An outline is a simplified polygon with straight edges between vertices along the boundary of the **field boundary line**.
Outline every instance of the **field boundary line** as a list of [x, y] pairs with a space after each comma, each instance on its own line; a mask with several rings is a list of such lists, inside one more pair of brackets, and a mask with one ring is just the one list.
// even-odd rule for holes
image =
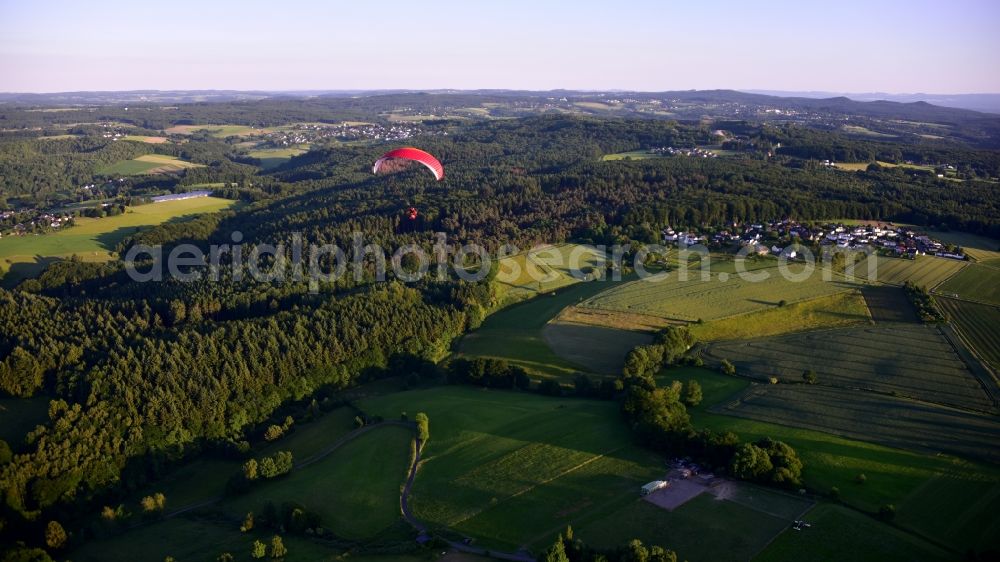
[[552, 482], [591, 463], [601, 459], [626, 447], [624, 445], [596, 455], [551, 477], [528, 486], [496, 502], [489, 505], [485, 508], [477, 511], [472, 514], [451, 523], [452, 527], [459, 525], [477, 516], [490, 508], [494, 507], [531, 491], [538, 487]]

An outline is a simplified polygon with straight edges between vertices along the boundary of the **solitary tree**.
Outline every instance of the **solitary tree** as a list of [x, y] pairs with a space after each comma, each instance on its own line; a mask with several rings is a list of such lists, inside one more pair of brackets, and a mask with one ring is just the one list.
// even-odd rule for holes
[[802, 379], [808, 384], [816, 384], [818, 380], [817, 373], [816, 375], [815, 371], [810, 369], [803, 372]]
[[271, 540], [270, 555], [271, 559], [277, 559], [282, 558], [288, 554], [287, 548], [283, 544], [282, 538], [278, 535], [274, 535]]
[[423, 412], [419, 412], [414, 417], [417, 427], [418, 438], [422, 443], [427, 441], [429, 438], [429, 420], [427, 415]]
[[45, 540], [48, 547], [55, 549], [62, 548], [65, 544], [67, 539], [67, 535], [61, 524], [56, 521], [50, 521], [47, 525], [45, 533]]
[[732, 376], [736, 374], [736, 370], [734, 365], [727, 359], [723, 359], [721, 363], [720, 369], [723, 374]]
[[564, 541], [562, 535], [560, 535], [549, 549], [546, 550], [542, 558], [542, 562], [569, 562], [569, 559], [565, 551]]
[[689, 380], [685, 386], [683, 394], [683, 400], [686, 405], [691, 406], [697, 406], [703, 399], [703, 391], [697, 380]]
[[258, 540], [255, 540], [251, 548], [251, 557], [254, 559], [263, 559], [266, 555], [266, 545], [262, 542]]

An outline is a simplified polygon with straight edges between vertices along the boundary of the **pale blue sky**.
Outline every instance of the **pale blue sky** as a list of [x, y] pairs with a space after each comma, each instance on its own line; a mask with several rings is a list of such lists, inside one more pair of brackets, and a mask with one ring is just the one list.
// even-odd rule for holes
[[736, 0], [578, 1], [513, 0], [415, 1], [173, 0], [168, 2], [112, 1], [0, 0], [0, 91], [43, 91], [153, 89], [268, 89], [466, 88], [671, 90], [712, 88], [950, 93], [1000, 92], [1000, 0], [934, 0], [742, 1]]

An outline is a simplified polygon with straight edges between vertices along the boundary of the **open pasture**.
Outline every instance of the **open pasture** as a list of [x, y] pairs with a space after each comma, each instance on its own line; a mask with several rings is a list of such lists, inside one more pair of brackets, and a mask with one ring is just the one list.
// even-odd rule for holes
[[[249, 561], [252, 543], [256, 540], [268, 543], [274, 534], [273, 530], [259, 530], [248, 533], [240, 533], [238, 520], [220, 520], [187, 515], [156, 522], [133, 529], [123, 534], [106, 538], [92, 539], [69, 553], [71, 560], [82, 562], [106, 562], [110, 560], [136, 562], [162, 562], [169, 558], [180, 561], [197, 560], [214, 560], [225, 551], [231, 553], [237, 561]], [[333, 562], [339, 559], [340, 552], [312, 539], [281, 532], [288, 554], [281, 559], [285, 562]], [[399, 559], [390, 558], [385, 562], [399, 562]], [[365, 558], [369, 562], [377, 560]]]
[[259, 160], [262, 168], [266, 170], [274, 168], [283, 164], [291, 159], [292, 157], [304, 154], [309, 151], [309, 145], [301, 145], [296, 147], [284, 148], [278, 148], [254, 150], [247, 153], [250, 156]]
[[568, 361], [582, 366], [590, 371], [611, 375], [619, 375], [624, 367], [625, 356], [636, 346], [652, 343], [652, 336], [646, 333], [572, 322], [557, 319], [544, 327], [542, 331], [543, 338], [555, 354]]
[[426, 446], [410, 499], [415, 517], [433, 528], [447, 527], [476, 538], [479, 547], [516, 549], [523, 545], [546, 546], [568, 523], [578, 527], [578, 521], [610, 515], [623, 505], [637, 500], [639, 486], [666, 473], [666, 467], [658, 456], [634, 444], [631, 431], [623, 423], [615, 403], [589, 400], [548, 398], [534, 394], [453, 386], [393, 394], [361, 401], [359, 405], [367, 412], [390, 418], [404, 412], [425, 411], [429, 416], [431, 437]]
[[793, 385], [754, 385], [744, 394], [721, 405], [715, 411], [772, 423], [819, 430], [854, 439], [872, 441], [892, 447], [927, 452], [932, 454], [943, 453], [994, 462], [1000, 461], [1000, 451], [983, 445], [1000, 441], [1000, 421], [992, 416], [972, 413], [874, 393], [819, 385]]
[[539, 246], [530, 250], [502, 258], [500, 262], [496, 280], [501, 299], [507, 303], [522, 300], [585, 280], [597, 279], [604, 275], [605, 255], [597, 249], [586, 245], [569, 244]]
[[996, 370], [1000, 372], [1000, 311], [997, 307], [948, 298], [936, 298], [938, 306], [967, 343], [979, 356]]
[[[931, 256], [919, 256], [915, 259], [911, 259], [882, 256], [866, 259], [877, 259], [875, 281], [891, 285], [901, 285], [907, 281], [930, 290], [934, 288], [967, 266], [967, 262], [956, 260]], [[862, 261], [855, 265], [854, 274], [858, 279], [868, 279], [868, 261]]]
[[873, 322], [877, 324], [889, 322], [917, 323], [921, 322], [918, 312], [902, 288], [893, 286], [877, 285], [870, 285], [862, 288], [861, 293], [867, 306]]
[[45, 259], [76, 255], [85, 260], [104, 261], [112, 258], [111, 252], [121, 240], [141, 229], [163, 223], [169, 220], [181, 220], [198, 214], [223, 210], [235, 204], [232, 200], [210, 197], [180, 200], [130, 207], [123, 214], [99, 219], [80, 217], [75, 219], [75, 225], [48, 234], [0, 238], [0, 269], [7, 271], [15, 269], [28, 268], [34, 273], [41, 269], [29, 267], [33, 264], [44, 265]]
[[776, 269], [753, 272], [758, 276], [767, 276], [765, 280], [754, 281], [726, 273], [711, 273], [708, 280], [702, 280], [701, 272], [689, 272], [688, 279], [682, 282], [677, 271], [668, 272], [665, 277], [633, 281], [622, 286], [613, 288], [585, 301], [582, 306], [605, 310], [632, 312], [681, 321], [714, 320], [777, 306], [782, 300], [791, 303], [850, 290], [854, 285], [841, 281], [823, 281], [819, 273], [814, 273], [806, 281], [798, 282], [785, 279]]
[[377, 428], [356, 438], [315, 463], [296, 469], [289, 475], [270, 481], [259, 482], [247, 493], [224, 501], [219, 508], [236, 519], [251, 511], [259, 512], [268, 500], [280, 506], [282, 502], [292, 501], [319, 515], [324, 527], [331, 530], [336, 536], [353, 540], [370, 539], [394, 525], [401, 517], [399, 506], [400, 485], [406, 480], [413, 431], [407, 427], [386, 426]]
[[[870, 442], [840, 436], [835, 432], [796, 427], [793, 420], [777, 423], [733, 416], [725, 407], [733, 405], [750, 384], [745, 379], [723, 375], [706, 369], [676, 368], [665, 371], [657, 379], [662, 382], [698, 380], [704, 391], [704, 399], [701, 405], [689, 409], [694, 426], [723, 431], [734, 431], [747, 441], [767, 437], [787, 442], [795, 448], [805, 465], [803, 477], [808, 488], [824, 493], [837, 486], [843, 502], [872, 513], [885, 503], [895, 504], [899, 510], [897, 521], [905, 526], [922, 518], [921, 513], [910, 515], [909, 510], [927, 510], [933, 504], [944, 513], [960, 513], [968, 521], [976, 523], [967, 527], [968, 533], [997, 546], [999, 535], [989, 529], [995, 523], [994, 508], [987, 502], [972, 509], [966, 497], [983, 493], [984, 489], [1000, 490], [1000, 471], [990, 465], [975, 464], [946, 455], [934, 455], [916, 451], [892, 448]], [[922, 525], [920, 530], [942, 542], [948, 541], [947, 528]], [[945, 481], [955, 493], [942, 493], [935, 485]], [[858, 398], [880, 400], [879, 396], [858, 392]], [[867, 418], [844, 420], [862, 427]], [[854, 479], [864, 473], [868, 481], [859, 485]], [[783, 403], [780, 408], [792, 407]]]
[[581, 527], [575, 527], [575, 534], [587, 543], [598, 547], [611, 548], [622, 545], [636, 537], [648, 545], [660, 545], [676, 551], [679, 559], [691, 562], [743, 562], [749, 560], [790, 524], [787, 520], [753, 508], [744, 504], [718, 499], [709, 494], [702, 494], [671, 512], [638, 499], [602, 519], [596, 519]]
[[127, 141], [141, 142], [151, 144], [161, 144], [168, 141], [167, 137], [159, 136], [128, 135], [122, 138]]
[[1000, 267], [982, 264], [971, 264], [943, 283], [938, 288], [938, 292], [948, 296], [952, 296], [965, 300], [995, 305], [1000, 305]]
[[662, 158], [667, 155], [660, 153], [654, 153], [647, 150], [635, 150], [621, 153], [606, 154], [601, 157], [602, 161], [640, 160]]
[[231, 136], [244, 136], [261, 135], [270, 131], [267, 129], [241, 125], [176, 125], [165, 129], [165, 132], [169, 134], [188, 135], [201, 131], [207, 132], [212, 136], [220, 138], [225, 138]]
[[955, 555], [907, 533], [852, 510], [833, 504], [820, 504], [802, 518], [812, 526], [801, 531], [786, 529], [771, 545], [755, 558], [753, 562], [798, 562], [804, 560], [851, 560], [857, 562], [908, 562], [918, 560], [925, 562], [941, 562], [954, 559]]
[[97, 173], [108, 176], [147, 175], [173, 173], [191, 168], [204, 167], [204, 165], [188, 162], [172, 156], [157, 154], [146, 154], [130, 160], [125, 160], [99, 169]]
[[994, 409], [992, 403], [974, 376], [938, 327], [916, 324], [898, 324], [872, 327], [839, 329], [743, 341], [722, 342], [711, 345], [706, 352], [710, 358], [731, 360], [740, 373], [762, 380], [774, 377], [783, 382], [801, 382], [803, 371], [814, 370], [821, 384], [906, 396], [939, 404], [986, 411]]
[[568, 383], [577, 372], [590, 370], [587, 365], [582, 365], [566, 360], [555, 353], [546, 341], [543, 332], [544, 326], [565, 308], [622, 282], [595, 280], [562, 288], [549, 294], [540, 295], [533, 299], [512, 305], [490, 315], [479, 328], [462, 337], [458, 348], [459, 354], [492, 357], [506, 360], [523, 367], [534, 376], [559, 378]]
[[834, 328], [869, 323], [871, 320], [865, 300], [857, 290], [851, 290], [779, 307], [765, 309], [737, 316], [690, 325], [690, 330], [699, 341], [712, 341], [761, 337], [818, 329]]

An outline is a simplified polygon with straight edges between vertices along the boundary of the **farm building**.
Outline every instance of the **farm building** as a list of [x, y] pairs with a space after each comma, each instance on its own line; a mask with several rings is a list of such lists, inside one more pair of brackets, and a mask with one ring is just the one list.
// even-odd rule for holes
[[665, 488], [670, 484], [666, 481], [661, 480], [657, 480], [648, 483], [642, 486], [640, 491], [640, 495], [645, 496], [654, 492], [661, 489]]

